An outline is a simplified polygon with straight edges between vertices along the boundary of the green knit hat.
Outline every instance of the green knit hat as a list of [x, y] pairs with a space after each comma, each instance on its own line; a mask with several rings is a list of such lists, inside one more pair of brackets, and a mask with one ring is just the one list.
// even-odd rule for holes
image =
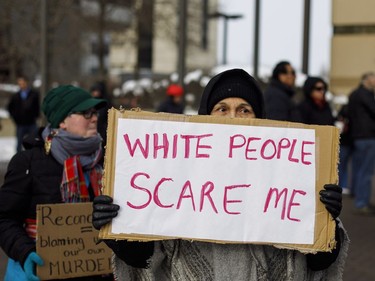
[[43, 101], [42, 106], [42, 110], [46, 117], [52, 128], [58, 128], [60, 123], [71, 113], [78, 112], [82, 112], [89, 109], [94, 107], [98, 109], [105, 106], [107, 104], [106, 100], [93, 98], [89, 93], [81, 88], [70, 85], [63, 85], [55, 88], [49, 91]]

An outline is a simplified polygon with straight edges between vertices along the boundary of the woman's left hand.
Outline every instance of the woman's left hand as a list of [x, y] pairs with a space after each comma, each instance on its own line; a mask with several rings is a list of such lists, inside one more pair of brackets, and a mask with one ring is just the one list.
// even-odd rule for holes
[[324, 189], [319, 192], [320, 196], [320, 200], [325, 206], [328, 211], [332, 216], [335, 220], [340, 214], [342, 209], [342, 188], [339, 186], [335, 184], [324, 184]]

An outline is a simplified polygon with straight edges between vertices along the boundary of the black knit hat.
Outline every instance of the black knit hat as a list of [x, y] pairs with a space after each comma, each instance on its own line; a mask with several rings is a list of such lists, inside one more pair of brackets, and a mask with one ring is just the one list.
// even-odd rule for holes
[[259, 118], [262, 116], [262, 108], [261, 101], [259, 97], [260, 88], [256, 85], [255, 80], [248, 79], [250, 77], [245, 71], [238, 69], [228, 71], [224, 72], [214, 85], [211, 91], [211, 93], [207, 102], [207, 115], [211, 112], [214, 106], [220, 101], [224, 99], [232, 97], [236, 97], [241, 98], [248, 102], [252, 107], [256, 116]]

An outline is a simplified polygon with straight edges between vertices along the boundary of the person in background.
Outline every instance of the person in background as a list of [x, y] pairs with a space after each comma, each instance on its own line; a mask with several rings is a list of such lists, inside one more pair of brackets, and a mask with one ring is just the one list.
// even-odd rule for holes
[[[97, 110], [107, 105], [105, 100], [92, 98], [90, 94], [82, 89], [71, 85], [63, 85], [49, 91], [43, 101], [42, 108], [48, 122], [46, 128], [41, 128], [36, 136], [29, 135], [24, 141], [25, 151], [21, 151], [14, 155], [9, 163], [2, 187], [0, 189], [0, 245], [9, 258], [5, 280], [24, 280], [35, 281], [39, 280], [35, 273], [36, 265], [43, 266], [43, 261], [37, 253], [35, 240], [37, 235], [36, 222], [36, 205], [43, 204], [87, 202], [92, 201], [101, 191], [102, 167], [98, 165], [102, 152], [102, 139], [97, 130]], [[93, 276], [86, 278], [78, 278], [69, 280], [113, 280], [112, 276]]]
[[[102, 145], [103, 151], [104, 151], [106, 145], [107, 137], [108, 115], [108, 110], [112, 107], [112, 103], [108, 97], [106, 89], [106, 86], [104, 82], [96, 82], [90, 89], [90, 93], [93, 98], [99, 99], [103, 99], [107, 101], [107, 104], [98, 110], [98, 114], [97, 129], [103, 140]], [[100, 159], [100, 164], [103, 165], [104, 161], [104, 152], [103, 156], [101, 160]]]
[[352, 171], [356, 169], [356, 167], [351, 166], [351, 162], [353, 150], [353, 142], [350, 134], [350, 130], [349, 113], [348, 104], [344, 104], [339, 111], [337, 117], [336, 126], [339, 125], [340, 133], [340, 142], [339, 163], [338, 167], [339, 173], [339, 182], [343, 189], [343, 194], [349, 194], [354, 197], [355, 193], [354, 187], [352, 183], [353, 179], [348, 175], [350, 175], [349, 170], [350, 165]]
[[[176, 239], [151, 242], [133, 242], [122, 240], [103, 240], [115, 251], [114, 265], [115, 275], [122, 280], [248, 280], [252, 281], [285, 280], [342, 280], [343, 267], [347, 252], [348, 240], [341, 223], [338, 219], [342, 207], [341, 188], [334, 184], [326, 184], [320, 194], [320, 199], [337, 223], [336, 232], [337, 247], [331, 253], [327, 252], [306, 255], [294, 250], [279, 249], [269, 245], [241, 244], [223, 244]], [[198, 115], [211, 115], [226, 118], [265, 118], [263, 95], [254, 78], [242, 69], [232, 69], [223, 72], [213, 77], [205, 88], [200, 104]], [[112, 203], [112, 197], [103, 195], [95, 198], [93, 204], [93, 224], [95, 228], [99, 229], [111, 221], [117, 214], [119, 206]]]
[[167, 89], [166, 91], [167, 97], [163, 102], [161, 102], [156, 111], [157, 112], [165, 112], [170, 113], [181, 114], [184, 112], [184, 108], [183, 97], [184, 92], [183, 88], [179, 85], [175, 84], [171, 84]]
[[7, 109], [16, 126], [16, 136], [17, 140], [16, 151], [18, 152], [22, 150], [22, 146], [23, 138], [29, 134], [35, 134], [37, 130], [37, 125], [36, 121], [40, 114], [39, 96], [38, 92], [30, 88], [28, 78], [24, 76], [17, 77], [17, 83], [20, 90], [16, 94], [12, 96], [7, 106]]
[[299, 115], [302, 123], [313, 125], [329, 125], [334, 126], [335, 120], [331, 108], [326, 99], [326, 93], [328, 88], [328, 84], [320, 77], [308, 77], [305, 81], [303, 86], [304, 100], [298, 105]]
[[375, 208], [370, 204], [372, 184], [372, 178], [374, 173], [375, 163], [375, 98], [374, 94], [375, 86], [375, 73], [369, 72], [362, 75], [361, 84], [350, 94], [348, 104], [350, 128], [351, 137], [352, 137], [354, 145], [354, 149], [352, 161], [352, 166], [355, 167], [352, 174], [355, 193], [355, 197], [354, 201], [355, 207], [355, 213], [362, 215], [375, 215]]
[[275, 66], [273, 70], [271, 79], [269, 84], [264, 93], [265, 108], [267, 113], [266, 119], [285, 121], [299, 122], [300, 118], [298, 114], [298, 110], [293, 98], [295, 95], [295, 90], [294, 90], [296, 75], [295, 71], [291, 64], [287, 61], [281, 61]]
[[343, 126], [340, 135], [340, 142], [339, 163], [338, 167], [339, 173], [339, 182], [343, 189], [343, 193], [348, 193], [348, 166], [351, 149], [351, 146], [348, 134], [347, 118], [345, 118], [345, 114], [347, 114], [347, 106], [344, 106], [340, 112], [337, 122], [335, 117], [333, 116], [331, 108], [326, 99], [326, 93], [328, 89], [328, 84], [321, 77], [308, 77], [305, 81], [303, 88], [304, 100], [298, 105], [299, 115], [301, 118], [301, 122], [310, 125], [329, 125], [334, 126], [338, 122]]

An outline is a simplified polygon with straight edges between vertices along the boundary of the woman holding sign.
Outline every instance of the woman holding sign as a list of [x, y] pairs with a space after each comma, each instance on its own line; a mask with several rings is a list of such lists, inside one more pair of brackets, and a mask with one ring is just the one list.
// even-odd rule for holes
[[[320, 200], [324, 203], [327, 210], [337, 222], [336, 235], [337, 247], [331, 252], [322, 252], [315, 255], [311, 254], [305, 255], [295, 250], [279, 249], [269, 245], [239, 244], [223, 244], [176, 239], [151, 242], [136, 242], [104, 240], [113, 249], [116, 255], [114, 262], [115, 274], [119, 280], [254, 280], [342, 280], [343, 266], [346, 255], [348, 241], [345, 232], [337, 218], [341, 211], [341, 188], [334, 184], [326, 184], [320, 194]], [[242, 69], [232, 69], [219, 74], [211, 79], [204, 91], [199, 110], [199, 115], [212, 115], [230, 118], [236, 117], [243, 118], [265, 118], [263, 95], [255, 80]], [[98, 229], [111, 221], [118, 214], [119, 206], [112, 203], [112, 198], [107, 196], [99, 196], [94, 199], [93, 225]]]
[[[12, 158], [8, 166], [3, 185], [0, 189], [0, 245], [9, 258], [8, 266], [5, 278], [6, 281], [14, 280], [21, 281], [25, 280], [34, 281], [40, 280], [36, 274], [36, 266], [42, 266], [45, 262], [36, 252], [36, 244], [35, 240], [37, 236], [36, 217], [37, 204], [44, 204], [90, 202], [96, 196], [100, 194], [101, 189], [102, 167], [98, 164], [102, 154], [102, 139], [97, 130], [97, 110], [106, 105], [106, 100], [92, 98], [89, 93], [80, 88], [69, 85], [63, 85], [49, 91], [43, 101], [42, 108], [48, 122], [47, 127], [41, 129], [39, 136], [31, 136], [24, 140], [25, 151], [19, 152]], [[69, 278], [69, 280], [113, 280], [113, 276], [91, 276], [79, 278]], [[74, 275], [74, 270], [70, 265], [69, 271]], [[81, 264], [79, 270], [84, 270], [84, 264]]]

